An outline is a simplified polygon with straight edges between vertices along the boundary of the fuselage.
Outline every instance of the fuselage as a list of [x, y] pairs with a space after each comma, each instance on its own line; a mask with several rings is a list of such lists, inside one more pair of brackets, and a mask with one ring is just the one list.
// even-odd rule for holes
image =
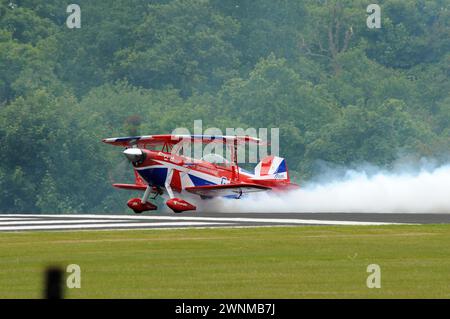
[[211, 185], [220, 185], [234, 183], [253, 183], [276, 188], [284, 188], [291, 185], [288, 180], [258, 176], [253, 173], [228, 163], [218, 164], [168, 152], [144, 149], [141, 149], [144, 154], [144, 159], [137, 163], [133, 163], [134, 168], [141, 178], [146, 181], [149, 185], [159, 187], [165, 187], [168, 183], [174, 191], [181, 192], [188, 187]]

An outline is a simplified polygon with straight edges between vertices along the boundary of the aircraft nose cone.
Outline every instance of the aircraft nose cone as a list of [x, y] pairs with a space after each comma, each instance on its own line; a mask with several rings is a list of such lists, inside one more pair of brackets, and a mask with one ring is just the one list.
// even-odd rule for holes
[[143, 161], [145, 157], [145, 155], [140, 148], [129, 148], [124, 151], [123, 152], [123, 153], [127, 158], [129, 161], [135, 163]]

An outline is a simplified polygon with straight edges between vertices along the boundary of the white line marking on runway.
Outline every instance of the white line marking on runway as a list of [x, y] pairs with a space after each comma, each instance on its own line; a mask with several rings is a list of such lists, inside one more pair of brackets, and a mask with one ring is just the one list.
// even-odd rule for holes
[[123, 222], [127, 222], [128, 221], [123, 219], [118, 221], [117, 220], [103, 219], [80, 219], [72, 220], [74, 219], [68, 220], [63, 219], [57, 220], [35, 220], [27, 221], [29, 220], [24, 221], [23, 219], [20, 221], [14, 221], [0, 222], [0, 226], [13, 225], [32, 225], [37, 224], [35, 225], [44, 224], [75, 224], [80, 223], [78, 224], [100, 223], [115, 223], [123, 221]]
[[31, 220], [36, 220], [40, 218], [25, 218], [27, 219], [21, 218], [17, 218], [8, 217], [4, 218], [0, 218], [0, 221], [16, 221]]
[[[117, 215], [112, 215], [78, 214], [74, 215], [33, 215], [36, 216], [58, 218], [58, 217], [71, 218], [86, 218], [119, 219], [124, 219], [157, 220], [177, 220], [200, 221], [234, 222], [255, 223], [265, 223], [288, 224], [298, 224], [331, 225], [347, 225], [366, 226], [389, 225], [405, 225], [406, 223], [376, 222], [352, 221], [321, 220], [311, 219], [299, 219], [277, 218], [258, 218], [220, 217], [202, 217], [180, 216], [139, 216]], [[31, 215], [22, 215], [26, 217]]]
[[89, 229], [104, 228], [109, 226], [113, 226], [114, 228], [123, 227], [132, 228], [141, 227], [180, 226], [197, 226], [220, 225], [227, 225], [222, 223], [216, 223], [194, 222], [162, 222], [158, 223], [118, 223], [110, 225], [100, 224], [74, 225], [48, 225], [26, 226], [1, 226], [0, 231], [9, 231], [32, 230], [49, 230], [56, 229], [54, 230], [75, 229]]

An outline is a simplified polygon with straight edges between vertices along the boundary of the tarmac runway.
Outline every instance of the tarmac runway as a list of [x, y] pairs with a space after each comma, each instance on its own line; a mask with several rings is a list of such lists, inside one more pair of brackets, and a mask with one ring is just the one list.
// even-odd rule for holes
[[140, 215], [108, 214], [0, 214], [0, 232], [17, 231], [51, 231], [128, 229], [157, 229], [228, 227], [256, 227], [316, 225], [353, 225], [357, 226], [374, 225], [409, 224], [450, 223], [450, 214], [387, 214], [365, 213], [202, 213], [195, 212], [179, 214], [157, 213], [145, 213]]

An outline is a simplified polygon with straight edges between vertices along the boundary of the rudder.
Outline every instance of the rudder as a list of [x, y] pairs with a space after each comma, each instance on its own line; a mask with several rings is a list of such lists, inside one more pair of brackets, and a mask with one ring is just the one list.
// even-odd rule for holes
[[255, 176], [255, 179], [266, 180], [281, 180], [284, 182], [289, 182], [290, 180], [287, 165], [285, 159], [277, 156], [272, 155], [264, 158], [259, 162], [255, 168], [254, 172]]

